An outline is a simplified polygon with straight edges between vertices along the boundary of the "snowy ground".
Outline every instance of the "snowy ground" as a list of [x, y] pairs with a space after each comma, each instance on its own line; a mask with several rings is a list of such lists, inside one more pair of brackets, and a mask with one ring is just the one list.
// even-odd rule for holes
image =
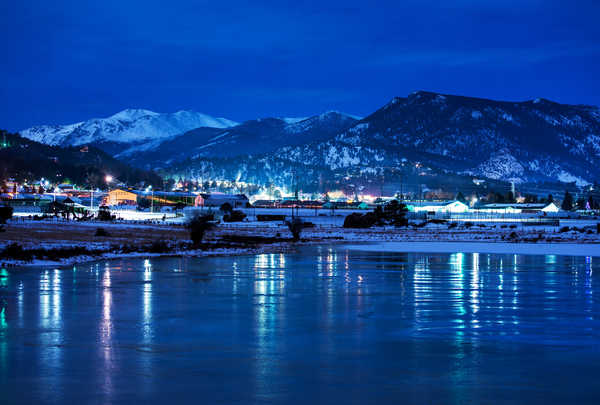
[[[302, 232], [303, 243], [350, 243], [355, 249], [359, 242], [362, 249], [377, 250], [443, 252], [478, 252], [547, 254], [600, 255], [600, 235], [596, 233], [596, 223], [589, 221], [569, 220], [568, 225], [564, 220], [559, 227], [549, 226], [530, 226], [511, 224], [490, 224], [468, 227], [462, 224], [450, 228], [448, 224], [431, 224], [421, 227], [396, 228], [391, 226], [366, 229], [346, 229], [335, 223], [324, 221]], [[189, 242], [188, 233], [183, 224], [159, 220], [150, 221], [78, 222], [52, 219], [37, 221], [24, 218], [15, 218], [7, 227], [7, 231], [1, 234], [0, 249], [11, 243], [17, 243], [27, 249], [43, 248], [54, 249], [77, 246], [107, 251], [102, 257], [120, 257], [133, 254], [152, 256], [148, 253], [111, 253], [115, 246], [126, 245], [142, 246], [158, 241], [165, 241], [174, 245], [183, 242]], [[205, 236], [207, 243], [218, 243], [225, 235], [254, 236], [285, 239], [291, 236], [285, 224], [278, 222], [248, 222], [221, 224]], [[260, 248], [251, 245], [247, 248], [219, 249], [204, 251], [175, 251], [168, 254], [201, 256], [211, 254], [242, 254], [259, 253], [263, 249], [269, 251], [294, 248], [290, 242], [268, 244]], [[103, 228], [109, 233], [108, 237], [95, 237], [97, 228]], [[91, 259], [80, 257], [65, 262], [82, 261]], [[566, 226], [571, 227], [569, 231], [560, 230]]]

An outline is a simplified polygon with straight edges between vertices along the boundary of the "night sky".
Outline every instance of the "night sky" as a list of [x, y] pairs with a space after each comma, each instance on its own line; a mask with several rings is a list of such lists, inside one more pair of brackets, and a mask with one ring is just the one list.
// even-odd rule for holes
[[94, 117], [105, 117], [125, 108], [146, 108], [161, 112], [189, 109], [238, 121], [267, 116], [305, 116], [333, 109], [366, 116], [396, 96], [404, 96], [416, 89], [500, 99], [521, 100], [543, 97], [561, 102], [600, 105], [600, 0], [500, 0], [292, 1], [150, 1], [21, 0], [0, 2], [1, 95], [0, 128], [18, 130], [32, 125], [69, 123]]

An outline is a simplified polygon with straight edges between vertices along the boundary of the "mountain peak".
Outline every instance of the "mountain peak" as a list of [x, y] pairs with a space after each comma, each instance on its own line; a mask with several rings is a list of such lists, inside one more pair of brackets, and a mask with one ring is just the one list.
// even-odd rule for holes
[[130, 109], [125, 109], [109, 117], [110, 118], [121, 120], [135, 120], [143, 117], [150, 116], [156, 116], [161, 114], [145, 109], [141, 109], [129, 108]]

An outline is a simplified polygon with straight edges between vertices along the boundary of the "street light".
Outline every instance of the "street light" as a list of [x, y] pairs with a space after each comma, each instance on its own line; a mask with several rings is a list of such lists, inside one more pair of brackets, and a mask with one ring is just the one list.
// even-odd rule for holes
[[113, 176], [109, 175], [106, 175], [105, 178], [106, 183], [108, 183], [108, 184], [112, 182], [113, 180]]
[[153, 192], [152, 185], [149, 185], [146, 190], [146, 192], [151, 191], [151, 213], [153, 213], [153, 201], [154, 203], [153, 196]]

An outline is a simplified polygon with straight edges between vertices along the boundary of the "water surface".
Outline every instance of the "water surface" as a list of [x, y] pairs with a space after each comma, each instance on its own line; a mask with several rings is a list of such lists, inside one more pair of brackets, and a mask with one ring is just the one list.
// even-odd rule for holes
[[340, 247], [307, 248], [297, 253], [197, 259], [170, 258], [113, 260], [57, 269], [0, 269], [0, 404], [27, 403], [265, 403], [386, 403], [421, 404], [600, 403], [600, 285], [597, 280], [598, 260], [584, 257], [481, 254], [394, 253], [350, 251]]

